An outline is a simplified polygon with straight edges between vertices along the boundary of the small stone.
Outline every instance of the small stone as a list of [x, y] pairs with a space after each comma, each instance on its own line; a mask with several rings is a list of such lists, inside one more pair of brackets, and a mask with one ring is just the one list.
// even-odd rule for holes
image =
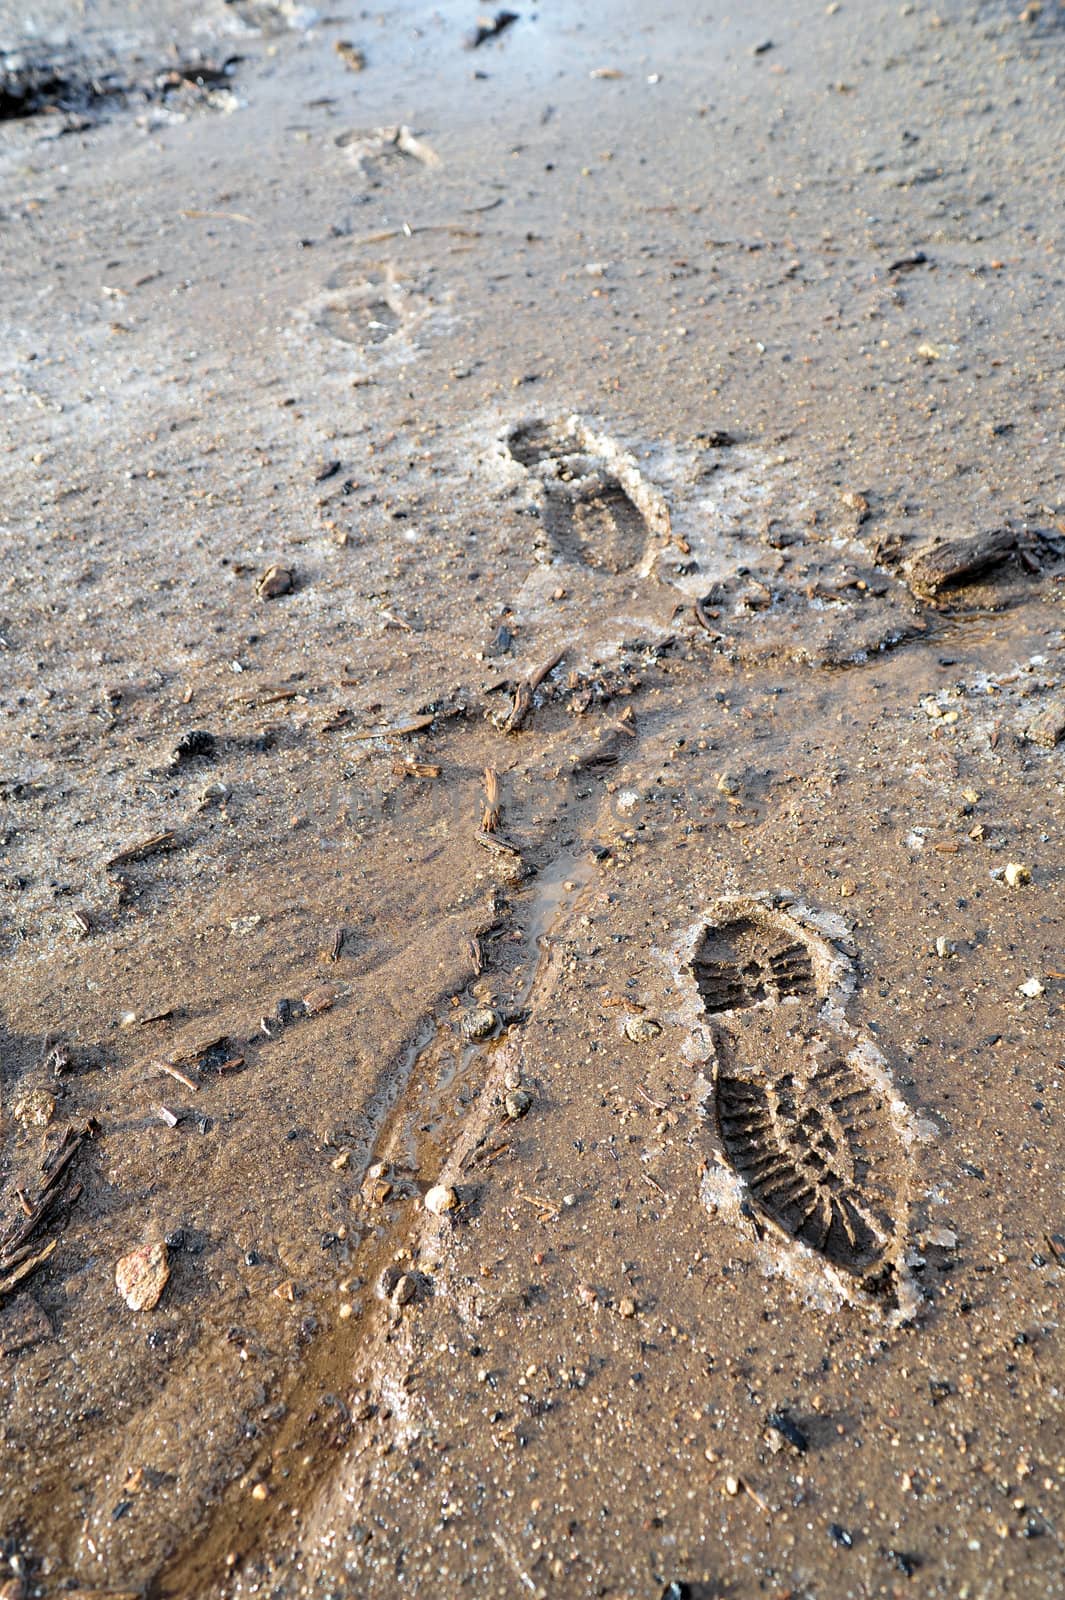
[[259, 578], [256, 585], [256, 593], [260, 599], [268, 600], [290, 593], [294, 586], [294, 576], [293, 571], [274, 562]]
[[508, 1068], [504, 1076], [504, 1085], [507, 1090], [515, 1090], [521, 1088], [521, 1076], [519, 1071], [514, 1068]]
[[220, 781], [215, 781], [206, 785], [201, 791], [198, 803], [200, 810], [207, 809], [213, 806], [224, 804], [230, 796], [230, 790], [226, 784]]
[[740, 1492], [741, 1484], [739, 1479], [733, 1475], [727, 1475], [724, 1481], [724, 1490], [727, 1495], [734, 1498]]
[[624, 1034], [631, 1042], [638, 1043], [648, 1042], [660, 1035], [662, 1031], [660, 1023], [654, 1019], [640, 1016], [629, 1016], [624, 1023]]
[[941, 936], [936, 938], [935, 943], [935, 950], [938, 957], [945, 960], [955, 953], [955, 945], [949, 940]]
[[455, 1189], [447, 1185], [435, 1185], [426, 1192], [423, 1202], [425, 1209], [433, 1215], [440, 1216], [455, 1209], [458, 1205], [458, 1199]]
[[393, 1304], [397, 1306], [403, 1306], [413, 1301], [417, 1293], [417, 1280], [413, 1274], [404, 1273], [398, 1279], [392, 1291], [391, 1299]]
[[504, 1106], [507, 1117], [513, 1120], [517, 1120], [525, 1115], [532, 1105], [532, 1096], [528, 1091], [521, 1089], [507, 1093], [504, 1100]]
[[937, 1227], [930, 1230], [926, 1236], [926, 1243], [931, 1246], [947, 1249], [955, 1249], [958, 1243], [958, 1236], [952, 1229], [945, 1227]]
[[490, 1008], [480, 1008], [469, 1012], [463, 1017], [461, 1028], [463, 1038], [468, 1042], [486, 1039], [496, 1030], [498, 1019], [496, 1012]]
[[15, 1100], [12, 1106], [12, 1114], [16, 1122], [25, 1127], [43, 1127], [49, 1124], [54, 1114], [56, 1105], [55, 1097], [42, 1088], [34, 1088], [26, 1091]]
[[1065, 695], [1054, 699], [1047, 707], [1035, 715], [1025, 729], [1026, 739], [1045, 749], [1052, 749], [1065, 738]]
[[[341, 39], [334, 42], [334, 49], [349, 70], [361, 73], [366, 67], [366, 58], [363, 52], [350, 41]], [[329, 462], [322, 465], [315, 474], [315, 481], [319, 482], [333, 475], [339, 466], [338, 462]]]
[[1033, 976], [1023, 982], [1018, 988], [1017, 993], [1026, 998], [1037, 998], [1045, 992], [1045, 987], [1037, 977]]
[[858, 885], [854, 879], [845, 878], [840, 882], [839, 892], [841, 896], [847, 898], [852, 897], [857, 893]]
[[251, 1497], [258, 1501], [264, 1501], [268, 1496], [269, 1491], [266, 1484], [260, 1481], [255, 1484], [251, 1490]]
[[142, 1246], [120, 1259], [116, 1264], [115, 1275], [116, 1286], [131, 1311], [151, 1310], [158, 1302], [170, 1276], [167, 1248], [163, 1241]]
[[1031, 871], [1026, 865], [1015, 862], [1010, 862], [1005, 867], [1003, 876], [1007, 885], [1014, 888], [1026, 885], [1031, 882]]
[[623, 1297], [618, 1304], [618, 1311], [620, 1316], [627, 1319], [635, 1317], [637, 1309], [635, 1301], [630, 1297]]

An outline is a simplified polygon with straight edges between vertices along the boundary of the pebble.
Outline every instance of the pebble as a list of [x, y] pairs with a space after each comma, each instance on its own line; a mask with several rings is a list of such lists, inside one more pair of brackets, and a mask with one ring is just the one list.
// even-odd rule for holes
[[1026, 998], [1037, 998], [1045, 992], [1045, 987], [1037, 977], [1032, 976], [1019, 985], [1017, 993]]
[[631, 1042], [638, 1043], [649, 1042], [662, 1033], [661, 1024], [654, 1019], [638, 1016], [631, 1016], [626, 1019], [624, 1026], [624, 1034]]
[[625, 1297], [620, 1300], [618, 1307], [619, 1314], [624, 1318], [628, 1319], [635, 1317], [637, 1309], [635, 1301], [630, 1297]]
[[291, 569], [286, 568], [274, 562], [259, 578], [256, 585], [256, 592], [259, 598], [268, 600], [290, 593], [294, 586], [294, 575]]
[[214, 781], [204, 786], [200, 793], [198, 804], [201, 810], [216, 805], [222, 805], [229, 799], [231, 791], [225, 783], [220, 781]]
[[955, 953], [955, 946], [953, 942], [943, 937], [937, 937], [935, 944], [936, 955], [942, 959], [946, 959]]
[[435, 1185], [428, 1190], [424, 1197], [424, 1208], [433, 1215], [440, 1216], [455, 1209], [458, 1205], [458, 1198], [455, 1190], [450, 1185]]
[[490, 1008], [482, 1008], [467, 1012], [462, 1021], [461, 1030], [463, 1038], [468, 1042], [488, 1038], [495, 1030], [499, 1021], [496, 1012]]
[[417, 1281], [413, 1274], [404, 1273], [397, 1281], [392, 1291], [391, 1299], [393, 1304], [397, 1306], [403, 1306], [414, 1300], [417, 1292]]
[[158, 1302], [170, 1276], [167, 1247], [162, 1241], [148, 1245], [144, 1245], [123, 1257], [116, 1263], [115, 1274], [116, 1286], [129, 1308], [134, 1311], [151, 1310]]
[[504, 1107], [508, 1118], [516, 1120], [524, 1116], [532, 1105], [532, 1097], [528, 1091], [520, 1089], [515, 1091], [508, 1092], [504, 1100]]
[[1014, 888], [1026, 885], [1031, 882], [1031, 871], [1026, 865], [1015, 862], [1011, 862], [1006, 865], [1003, 874], [1005, 881], [1010, 887]]
[[25, 1127], [46, 1127], [54, 1115], [56, 1104], [55, 1097], [41, 1087], [28, 1090], [16, 1099], [12, 1107], [12, 1114], [16, 1122]]

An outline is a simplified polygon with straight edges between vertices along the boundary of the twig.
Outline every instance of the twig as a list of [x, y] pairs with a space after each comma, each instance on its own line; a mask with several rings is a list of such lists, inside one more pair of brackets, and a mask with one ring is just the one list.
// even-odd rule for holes
[[393, 759], [392, 768], [393, 775], [403, 777], [413, 777], [425, 779], [435, 779], [441, 777], [442, 769], [439, 764], [421, 762], [408, 758], [398, 758]]
[[484, 769], [484, 781], [486, 798], [481, 817], [481, 832], [492, 834], [498, 829], [501, 818], [501, 788], [498, 774], [491, 766]]
[[499, 835], [479, 830], [475, 836], [477, 842], [485, 848], [497, 854], [521, 859], [521, 852], [519, 848]]
[[194, 1092], [198, 1091], [200, 1085], [194, 1080], [169, 1062], [158, 1060], [153, 1063], [157, 1070], [168, 1075]]
[[431, 726], [435, 718], [435, 714], [426, 714], [395, 725], [362, 731], [353, 735], [353, 738], [359, 741], [366, 741], [374, 739], [401, 736], [421, 731]]
[[556, 653], [518, 685], [511, 711], [503, 725], [503, 732], [512, 733], [520, 730], [533, 706], [533, 699], [535, 692], [547, 676], [562, 660], [565, 654], [564, 650]]
[[742, 1487], [746, 1493], [764, 1514], [768, 1516], [772, 1515], [770, 1508], [757, 1492], [753, 1489], [746, 1479], [741, 1479]]
[[241, 213], [193, 208], [181, 210], [180, 215], [187, 219], [218, 220], [231, 220], [254, 226], [256, 222], [250, 217]]
[[108, 870], [123, 865], [140, 861], [155, 853], [172, 848], [177, 841], [177, 834], [171, 830], [161, 832], [123, 850], [107, 861], [105, 865]]
[[536, 1585], [530, 1576], [520, 1564], [497, 1531], [492, 1528], [491, 1533], [494, 1540], [514, 1571], [516, 1575], [528, 1590], [534, 1593], [536, 1592]]
[[50, 1257], [58, 1246], [58, 1241], [53, 1238], [38, 1254], [24, 1261], [4, 1278], [0, 1279], [0, 1295], [9, 1292], [34, 1271]]

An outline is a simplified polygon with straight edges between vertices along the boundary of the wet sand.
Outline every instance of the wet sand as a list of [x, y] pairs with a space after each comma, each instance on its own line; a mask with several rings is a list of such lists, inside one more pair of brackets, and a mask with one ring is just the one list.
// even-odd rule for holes
[[[15, 6], [0, 0], [0, 176], [4, 590], [0, 613], [4, 996], [0, 1008], [0, 1573], [14, 1595], [585, 1595], [1050, 1597], [1063, 1562], [1061, 1014], [1065, 506], [1061, 467], [1060, 8], [761, 4], [741, 16], [627, 6], [529, 11], [471, 50], [476, 9], [403, 5], [368, 15], [259, 4]], [[137, 1252], [142, 1302], [119, 1294], [115, 1264]]]

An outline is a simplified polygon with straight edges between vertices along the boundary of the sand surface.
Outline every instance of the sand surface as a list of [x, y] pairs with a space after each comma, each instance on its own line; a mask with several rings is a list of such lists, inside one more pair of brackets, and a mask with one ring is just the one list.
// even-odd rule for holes
[[1059, 4], [761, 0], [742, 8], [545, 2], [470, 48], [474, 6], [403, 3], [372, 11], [253, 0], [0, 4], [0, 1093], [0, 1596], [613, 1597], [736, 1600], [896, 1596], [1039, 1600], [1060, 1594], [1065, 1553], [1063, 1093], [1065, 728], [1065, 490], [1062, 445], [1064, 18]]

